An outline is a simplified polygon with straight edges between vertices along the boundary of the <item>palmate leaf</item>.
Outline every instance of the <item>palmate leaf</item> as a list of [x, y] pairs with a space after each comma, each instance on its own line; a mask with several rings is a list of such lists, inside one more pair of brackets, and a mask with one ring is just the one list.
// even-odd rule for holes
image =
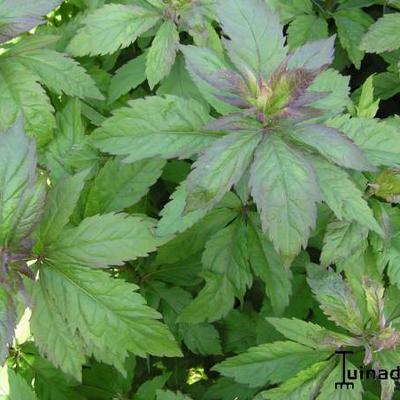
[[260, 212], [263, 230], [267, 232], [276, 249], [283, 256], [285, 263], [290, 264], [294, 257], [306, 243], [311, 230], [315, 226], [316, 216], [316, 204], [321, 198], [314, 170], [309, 162], [298, 152], [289, 146], [278, 136], [271, 135], [265, 137], [257, 149], [254, 162], [251, 168], [250, 186], [252, 195]]
[[[76, 360], [67, 359], [65, 364], [77, 374], [76, 367], [80, 361], [76, 351], [70, 355], [62, 351], [58, 342], [65, 336], [65, 331], [59, 323], [61, 320], [67, 327], [75, 341], [80, 340], [87, 356], [93, 355], [100, 361], [115, 365], [124, 374], [123, 363], [129, 352], [144, 357], [147, 353], [162, 356], [179, 356], [180, 352], [171, 334], [163, 324], [156, 320], [161, 317], [156, 311], [145, 305], [144, 299], [138, 294], [134, 292], [137, 286], [109, 276], [106, 272], [93, 270], [76, 265], [53, 264], [45, 263], [40, 268], [39, 286], [42, 294], [37, 298], [33, 309], [32, 320], [34, 338], [39, 337], [42, 343], [39, 347], [62, 367], [64, 362], [62, 357], [75, 357]], [[53, 335], [45, 335], [43, 329], [47, 330], [46, 317], [51, 318], [52, 313], [43, 315], [43, 300], [48, 302], [58, 318], [58, 322], [52, 322]], [[68, 340], [70, 344], [72, 338], [68, 336]], [[47, 299], [42, 298], [45, 292]]]
[[85, 219], [76, 227], [66, 227], [47, 248], [47, 259], [55, 263], [86, 265], [95, 268], [105, 268], [110, 265], [122, 265], [124, 261], [133, 260], [139, 257], [147, 256], [149, 252], [155, 251], [157, 247], [164, 243], [166, 239], [158, 238], [153, 234], [154, 223], [148, 217], [129, 216], [122, 213], [118, 214], [111, 213], [102, 215], [96, 215]]
[[328, 351], [316, 350], [300, 344], [288, 341], [282, 341], [280, 342], [268, 343], [253, 347], [242, 353], [237, 356], [228, 358], [212, 368], [225, 376], [233, 378], [237, 382], [246, 384], [252, 387], [261, 387], [268, 383], [273, 384], [287, 380], [306, 368], [329, 357], [332, 352]]
[[135, 41], [137, 37], [154, 26], [160, 20], [161, 16], [160, 11], [150, 6], [146, 8], [140, 6], [117, 4], [108, 4], [96, 10], [85, 18], [83, 22], [84, 26], [78, 30], [77, 34], [70, 43], [67, 49], [73, 56], [98, 55], [112, 53], [120, 49], [128, 46]]
[[137, 100], [129, 101], [129, 106], [116, 110], [113, 116], [105, 121], [102, 126], [93, 133], [93, 143], [101, 150], [112, 154], [125, 156], [123, 162], [132, 162], [156, 156], [164, 158], [187, 157], [199, 151], [212, 142], [219, 136], [206, 131], [202, 128], [209, 121], [210, 117], [202, 105], [193, 100], [182, 99], [174, 96], [161, 97], [155, 96]]
[[245, 74], [251, 71], [256, 78], [263, 76], [266, 80], [283, 60], [286, 55], [286, 51], [284, 47], [284, 38], [281, 25], [279, 21], [279, 17], [271, 11], [263, 0], [249, 0], [245, 3], [239, 0], [219, 0], [218, 5], [218, 15], [221, 22], [224, 33], [231, 39], [223, 41], [230, 58], [241, 72]]
[[3, 42], [17, 36], [22, 33], [30, 30], [39, 24], [43, 22], [43, 17], [60, 4], [63, 0], [2, 0], [0, 3], [0, 42]]
[[172, 20], [167, 20], [162, 24], [155, 37], [147, 55], [146, 66], [146, 73], [150, 88], [153, 89], [156, 84], [162, 79], [169, 74], [174, 63], [179, 42], [179, 34], [175, 24]]

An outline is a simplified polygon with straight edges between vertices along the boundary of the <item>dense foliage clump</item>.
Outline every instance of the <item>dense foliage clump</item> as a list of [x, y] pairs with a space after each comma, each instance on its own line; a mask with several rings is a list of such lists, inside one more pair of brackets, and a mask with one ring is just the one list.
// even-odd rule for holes
[[396, 380], [356, 379], [348, 390], [336, 386], [342, 378], [341, 350], [349, 351], [347, 369], [394, 370], [400, 365], [400, 119], [398, 112], [400, 85], [400, 2], [396, 0], [120, 0], [0, 0], [0, 349], [2, 398], [13, 400], [253, 400], [397, 399]]

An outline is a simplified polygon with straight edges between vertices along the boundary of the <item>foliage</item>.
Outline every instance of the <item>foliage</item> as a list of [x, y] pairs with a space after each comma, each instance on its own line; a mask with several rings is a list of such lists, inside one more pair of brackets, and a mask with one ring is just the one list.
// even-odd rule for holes
[[400, 2], [375, 0], [28, 0], [0, 0], [0, 303], [0, 396], [12, 400], [131, 400], [396, 399], [394, 380], [356, 380], [353, 390], [342, 391], [334, 386], [342, 377], [339, 349], [352, 351], [347, 360], [348, 368], [396, 369], [400, 364], [400, 206], [400, 118], [397, 114], [400, 89]]

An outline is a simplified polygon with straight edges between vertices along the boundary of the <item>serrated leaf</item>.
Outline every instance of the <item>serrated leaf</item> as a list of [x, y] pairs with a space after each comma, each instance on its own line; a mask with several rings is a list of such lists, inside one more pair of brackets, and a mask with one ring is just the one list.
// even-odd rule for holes
[[400, 13], [393, 13], [391, 14], [387, 14], [372, 25], [367, 33], [363, 38], [361, 44], [361, 48], [367, 52], [376, 53], [380, 53], [394, 50], [400, 47], [400, 32], [399, 28], [400, 22]]
[[[15, 306], [12, 298], [7, 290], [1, 284], [0, 289], [0, 364], [3, 365], [5, 361], [8, 354], [8, 349], [11, 345], [14, 337], [15, 327], [17, 322], [16, 319], [17, 319]], [[3, 269], [3, 265], [0, 267]]]
[[0, 91], [2, 94], [2, 111], [0, 114], [0, 130], [2, 131], [10, 127], [15, 121], [20, 114], [23, 118], [25, 128], [28, 133], [36, 138], [38, 147], [44, 146], [52, 138], [55, 121], [52, 114], [53, 109], [43, 88], [37, 82], [39, 78], [23, 65], [8, 59], [2, 59], [0, 66]]
[[186, 182], [186, 187], [187, 195], [185, 211], [192, 211], [198, 209], [208, 209], [217, 203], [240, 179], [252, 160], [254, 151], [262, 138], [261, 132], [240, 132], [242, 131], [229, 134], [211, 144], [212, 145], [205, 149], [193, 165], [192, 171], [188, 176]]
[[157, 390], [156, 395], [156, 399], [159, 400], [191, 400], [191, 397], [185, 395], [179, 392], [175, 393], [171, 391], [167, 390]]
[[265, 282], [266, 292], [271, 301], [272, 307], [275, 315], [281, 315], [289, 303], [289, 299], [292, 291], [291, 274], [284, 266], [270, 241], [266, 237], [263, 233], [256, 217], [252, 214], [248, 226], [248, 242], [250, 261], [254, 272]]
[[141, 385], [131, 400], [155, 400], [157, 390], [162, 389], [170, 377], [172, 373], [165, 373], [165, 374], [157, 376], [152, 379], [145, 382]]
[[6, 398], [8, 400], [22, 400], [20, 399], [29, 400], [37, 400], [35, 393], [31, 387], [22, 376], [18, 374], [12, 369], [8, 367], [8, 376], [9, 392]]
[[41, 242], [42, 243], [47, 245], [56, 240], [59, 235], [69, 220], [75, 208], [84, 185], [88, 171], [84, 171], [73, 176], [68, 176], [63, 179], [48, 192], [46, 203], [40, 225], [38, 229], [38, 236]]
[[[26, 136], [22, 126], [22, 121], [19, 121], [5, 132], [0, 134], [0, 242], [1, 247], [8, 247], [12, 242], [16, 233], [15, 230], [23, 227], [17, 223], [23, 224], [24, 222], [17, 220], [25, 215], [25, 219], [31, 216], [25, 214], [24, 209], [29, 206], [30, 198], [26, 196], [32, 196], [31, 190], [33, 190], [35, 182], [36, 156], [36, 150], [34, 141]], [[33, 214], [38, 207], [39, 213], [42, 205], [34, 202], [32, 212]], [[26, 227], [29, 232], [32, 225]]]
[[113, 116], [105, 121], [93, 134], [93, 143], [103, 151], [118, 155], [125, 155], [124, 162], [132, 162], [152, 157], [159, 156], [163, 158], [172, 158], [176, 157], [185, 158], [199, 151], [215, 140], [216, 136], [203, 130], [202, 127], [209, 121], [209, 117], [203, 106], [193, 100], [183, 99], [173, 96], [158, 97], [154, 96], [128, 102], [129, 106], [115, 111]]
[[166, 20], [161, 26], [155, 37], [147, 55], [146, 66], [146, 75], [151, 89], [165, 77], [169, 74], [174, 63], [179, 42], [179, 35], [175, 23], [171, 20]]
[[358, 188], [346, 172], [326, 161], [320, 158], [314, 157], [310, 159], [314, 167], [323, 199], [334, 213], [339, 220], [355, 221], [361, 225], [382, 235], [382, 230], [375, 219], [372, 211], [363, 197], [363, 193]]
[[368, 229], [365, 227], [354, 222], [340, 221], [329, 223], [324, 239], [324, 244], [321, 255], [321, 265], [328, 265], [338, 263], [342, 261], [345, 261], [359, 249], [366, 245], [366, 241], [368, 234]]
[[100, 55], [112, 53], [120, 49], [128, 46], [135, 41], [137, 37], [154, 26], [161, 18], [159, 11], [154, 8], [145, 8], [140, 6], [117, 4], [108, 4], [96, 10], [85, 18], [83, 22], [84, 26], [78, 30], [77, 34], [70, 43], [67, 49], [73, 56], [96, 55]]
[[96, 214], [100, 214], [120, 211], [138, 202], [148, 191], [160, 176], [165, 163], [162, 159], [152, 158], [154, 159], [141, 160], [131, 164], [126, 164], [122, 163], [117, 159], [110, 159], [99, 172], [90, 188], [86, 203], [85, 216], [91, 216]]
[[317, 265], [309, 264], [307, 268], [308, 276], [307, 280], [316, 298], [320, 304], [320, 307], [328, 317], [338, 325], [348, 330], [356, 335], [361, 335], [364, 328], [364, 324], [362, 316], [354, 295], [347, 283], [343, 281], [342, 277], [332, 270], [328, 270]]
[[376, 119], [356, 118], [349, 118], [344, 116], [335, 118], [327, 121], [327, 125], [338, 129], [352, 139], [364, 152], [370, 162], [377, 166], [383, 165], [392, 166], [400, 164], [400, 131], [397, 127], [389, 125], [384, 121], [380, 121]]
[[85, 354], [82, 341], [70, 328], [61, 314], [60, 315], [53, 298], [54, 295], [45, 284], [45, 281], [41, 280], [34, 285], [32, 298], [33, 304], [32, 314], [30, 322], [30, 328], [36, 344], [41, 354], [46, 357], [57, 367], [67, 374], [71, 375], [79, 381], [81, 378], [81, 367], [85, 360]]
[[203, 288], [198, 294], [196, 298], [181, 312], [178, 318], [178, 322], [194, 323], [200, 323], [205, 321], [210, 322], [218, 320], [227, 315], [234, 305], [235, 293], [235, 289], [227, 278], [222, 274], [211, 273], [209, 272], [202, 274], [206, 282], [205, 286]]
[[164, 325], [156, 320], [161, 317], [156, 311], [145, 305], [144, 299], [138, 294], [134, 292], [137, 286], [109, 276], [106, 272], [93, 270], [75, 265], [51, 264], [47, 263], [41, 266], [40, 275], [40, 283], [44, 291], [48, 293], [52, 306], [57, 309], [59, 315], [73, 333], [83, 341], [85, 350], [88, 355], [92, 354], [100, 361], [112, 364], [124, 374], [123, 363], [129, 352], [144, 358], [147, 353], [162, 356], [179, 356], [180, 352], [171, 334]]
[[361, 62], [364, 57], [364, 52], [359, 48], [361, 41], [369, 26], [373, 23], [373, 19], [363, 11], [359, 9], [348, 9], [336, 11], [333, 15], [337, 27], [339, 39], [341, 44], [348, 54], [350, 59], [358, 70], [361, 66]]
[[18, 0], [3, 0], [0, 4], [0, 42], [3, 42], [31, 29], [43, 22], [43, 17], [60, 4], [62, 0], [38, 0], [34, 1]]
[[91, 77], [87, 74], [86, 70], [72, 59], [63, 54], [52, 50], [44, 49], [38, 49], [40, 50], [26, 51], [12, 58], [19, 62], [39, 76], [42, 83], [60, 96], [63, 92], [67, 95], [82, 98], [86, 97], [96, 99], [103, 99], [103, 96], [96, 86]]
[[245, 3], [239, 0], [219, 0], [217, 12], [224, 31], [230, 40], [225, 40], [224, 44], [228, 52], [229, 56], [239, 70], [244, 74], [248, 73], [248, 67], [256, 78], [262, 76], [267, 80], [276, 67], [277, 68], [286, 56], [286, 51], [284, 47], [284, 38], [281, 25], [278, 16], [271, 11], [263, 0], [249, 0]]
[[196, 354], [207, 355], [215, 355], [222, 354], [219, 332], [213, 325], [204, 323], [202, 324], [185, 324], [179, 328], [181, 332], [183, 337], [183, 341], [190, 351]]
[[375, 167], [368, 161], [362, 151], [345, 135], [333, 128], [324, 125], [310, 124], [302, 124], [290, 135], [295, 139], [318, 150], [324, 157], [337, 164], [346, 168], [351, 168], [360, 171], [375, 171]]
[[289, 46], [291, 50], [301, 46], [308, 42], [313, 41], [324, 38], [328, 37], [328, 24], [324, 19], [314, 15], [299, 15], [291, 22], [288, 28], [288, 40]]
[[319, 351], [290, 341], [283, 341], [263, 344], [249, 349], [246, 352], [234, 357], [228, 358], [212, 368], [225, 376], [233, 378], [237, 382], [249, 385], [251, 387], [261, 387], [268, 383], [273, 384], [284, 381], [292, 377], [304, 369], [312, 365], [329, 357], [330, 352]]
[[146, 77], [145, 68], [146, 70], [146, 59], [147, 55], [144, 53], [131, 60], [118, 69], [113, 76], [111, 80], [108, 92], [108, 102], [112, 103], [116, 100], [121, 96], [136, 88], [138, 86], [145, 81]]
[[325, 377], [329, 374], [330, 365], [331, 363], [327, 361], [323, 361], [315, 364], [301, 371], [294, 377], [286, 381], [278, 387], [264, 391], [259, 394], [260, 399], [277, 400], [302, 400], [313, 398], [321, 386]]
[[[354, 387], [350, 390], [338, 390], [335, 386], [335, 382], [341, 382], [342, 378], [342, 367], [339, 362], [336, 367], [332, 371], [326, 378], [323, 384], [319, 396], [315, 399], [320, 400], [359, 400], [363, 399], [363, 389], [361, 381], [357, 379], [353, 381]], [[355, 370], [356, 368], [350, 361], [346, 359], [346, 370], [351, 371]]]
[[187, 69], [190, 75], [200, 92], [210, 105], [216, 109], [221, 114], [226, 114], [238, 110], [234, 107], [218, 98], [225, 93], [221, 90], [210, 84], [209, 78], [213, 76], [222, 70], [228, 70], [230, 69], [229, 65], [221, 56], [209, 49], [205, 48], [200, 48], [193, 46], [181, 46], [181, 50], [184, 55]]
[[262, 142], [258, 147], [255, 156], [255, 160], [251, 168], [251, 176], [250, 180], [251, 192], [260, 213], [263, 229], [268, 234], [276, 249], [285, 258], [285, 263], [289, 264], [300, 251], [302, 246], [305, 247], [311, 230], [315, 226], [316, 216], [316, 202], [320, 200], [320, 196], [314, 171], [309, 163], [295, 150], [289, 146], [278, 136], [271, 135], [264, 138]]
[[96, 215], [85, 219], [76, 227], [65, 227], [56, 240], [49, 245], [47, 251], [47, 259], [52, 260], [57, 263], [69, 263], [89, 266], [93, 268], [105, 268], [111, 265], [122, 265], [124, 261], [133, 260], [139, 257], [147, 256], [149, 252], [155, 251], [166, 240], [155, 237], [153, 233], [154, 223], [148, 219], [121, 214], [110, 213], [102, 215]]
[[252, 281], [252, 276], [249, 261], [249, 255], [246, 237], [246, 228], [243, 219], [239, 218], [223, 229], [214, 234], [206, 243], [202, 258], [202, 262], [204, 270], [224, 275], [230, 282], [235, 289], [236, 297], [243, 298], [247, 288], [251, 287]]

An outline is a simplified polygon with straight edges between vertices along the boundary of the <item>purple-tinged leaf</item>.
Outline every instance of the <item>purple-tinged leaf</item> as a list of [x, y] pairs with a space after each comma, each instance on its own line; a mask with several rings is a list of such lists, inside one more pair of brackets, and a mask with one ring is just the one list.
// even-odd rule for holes
[[300, 251], [301, 247], [305, 247], [311, 231], [315, 227], [316, 217], [316, 204], [321, 198], [314, 170], [309, 162], [298, 152], [287, 144], [279, 137], [272, 134], [265, 137], [257, 149], [254, 162], [251, 168], [251, 175], [250, 179], [251, 193], [261, 215], [263, 231], [267, 232], [276, 249], [283, 257], [285, 264], [289, 265]]
[[316, 149], [325, 157], [338, 165], [360, 171], [374, 171], [376, 169], [367, 159], [362, 151], [353, 141], [336, 129], [324, 125], [312, 124], [306, 124], [300, 126], [291, 134], [292, 138]]
[[[9, 292], [0, 284], [0, 365], [3, 365], [5, 360], [8, 353], [8, 347], [12, 344], [12, 340], [13, 340], [16, 322], [16, 313], [14, 304]], [[0, 277], [2, 278], [3, 260], [3, 254], [0, 252], [1, 261], [0, 259], [1, 266], [0, 264]]]
[[246, 75], [249, 69], [256, 78], [263, 76], [266, 80], [274, 70], [285, 58], [286, 52], [284, 45], [285, 40], [283, 34], [283, 28], [277, 15], [271, 11], [264, 0], [219, 0], [217, 13], [222, 25], [224, 32], [230, 39], [224, 41], [225, 46], [232, 61], [241, 72]]
[[205, 150], [194, 164], [192, 172], [188, 176], [186, 184], [187, 193], [188, 193], [185, 212], [201, 208], [207, 209], [213, 206], [238, 182], [250, 163], [252, 159], [254, 151], [262, 137], [261, 133], [249, 132], [240, 132], [232, 133], [216, 141]]
[[43, 17], [60, 4], [62, 0], [4, 0], [0, 2], [0, 43], [11, 39], [16, 36], [33, 28], [43, 22]]
[[334, 55], [334, 47], [336, 36], [334, 35], [329, 38], [308, 43], [294, 51], [288, 58], [288, 69], [296, 69], [300, 68], [309, 70], [324, 69], [328, 67], [332, 63]]

